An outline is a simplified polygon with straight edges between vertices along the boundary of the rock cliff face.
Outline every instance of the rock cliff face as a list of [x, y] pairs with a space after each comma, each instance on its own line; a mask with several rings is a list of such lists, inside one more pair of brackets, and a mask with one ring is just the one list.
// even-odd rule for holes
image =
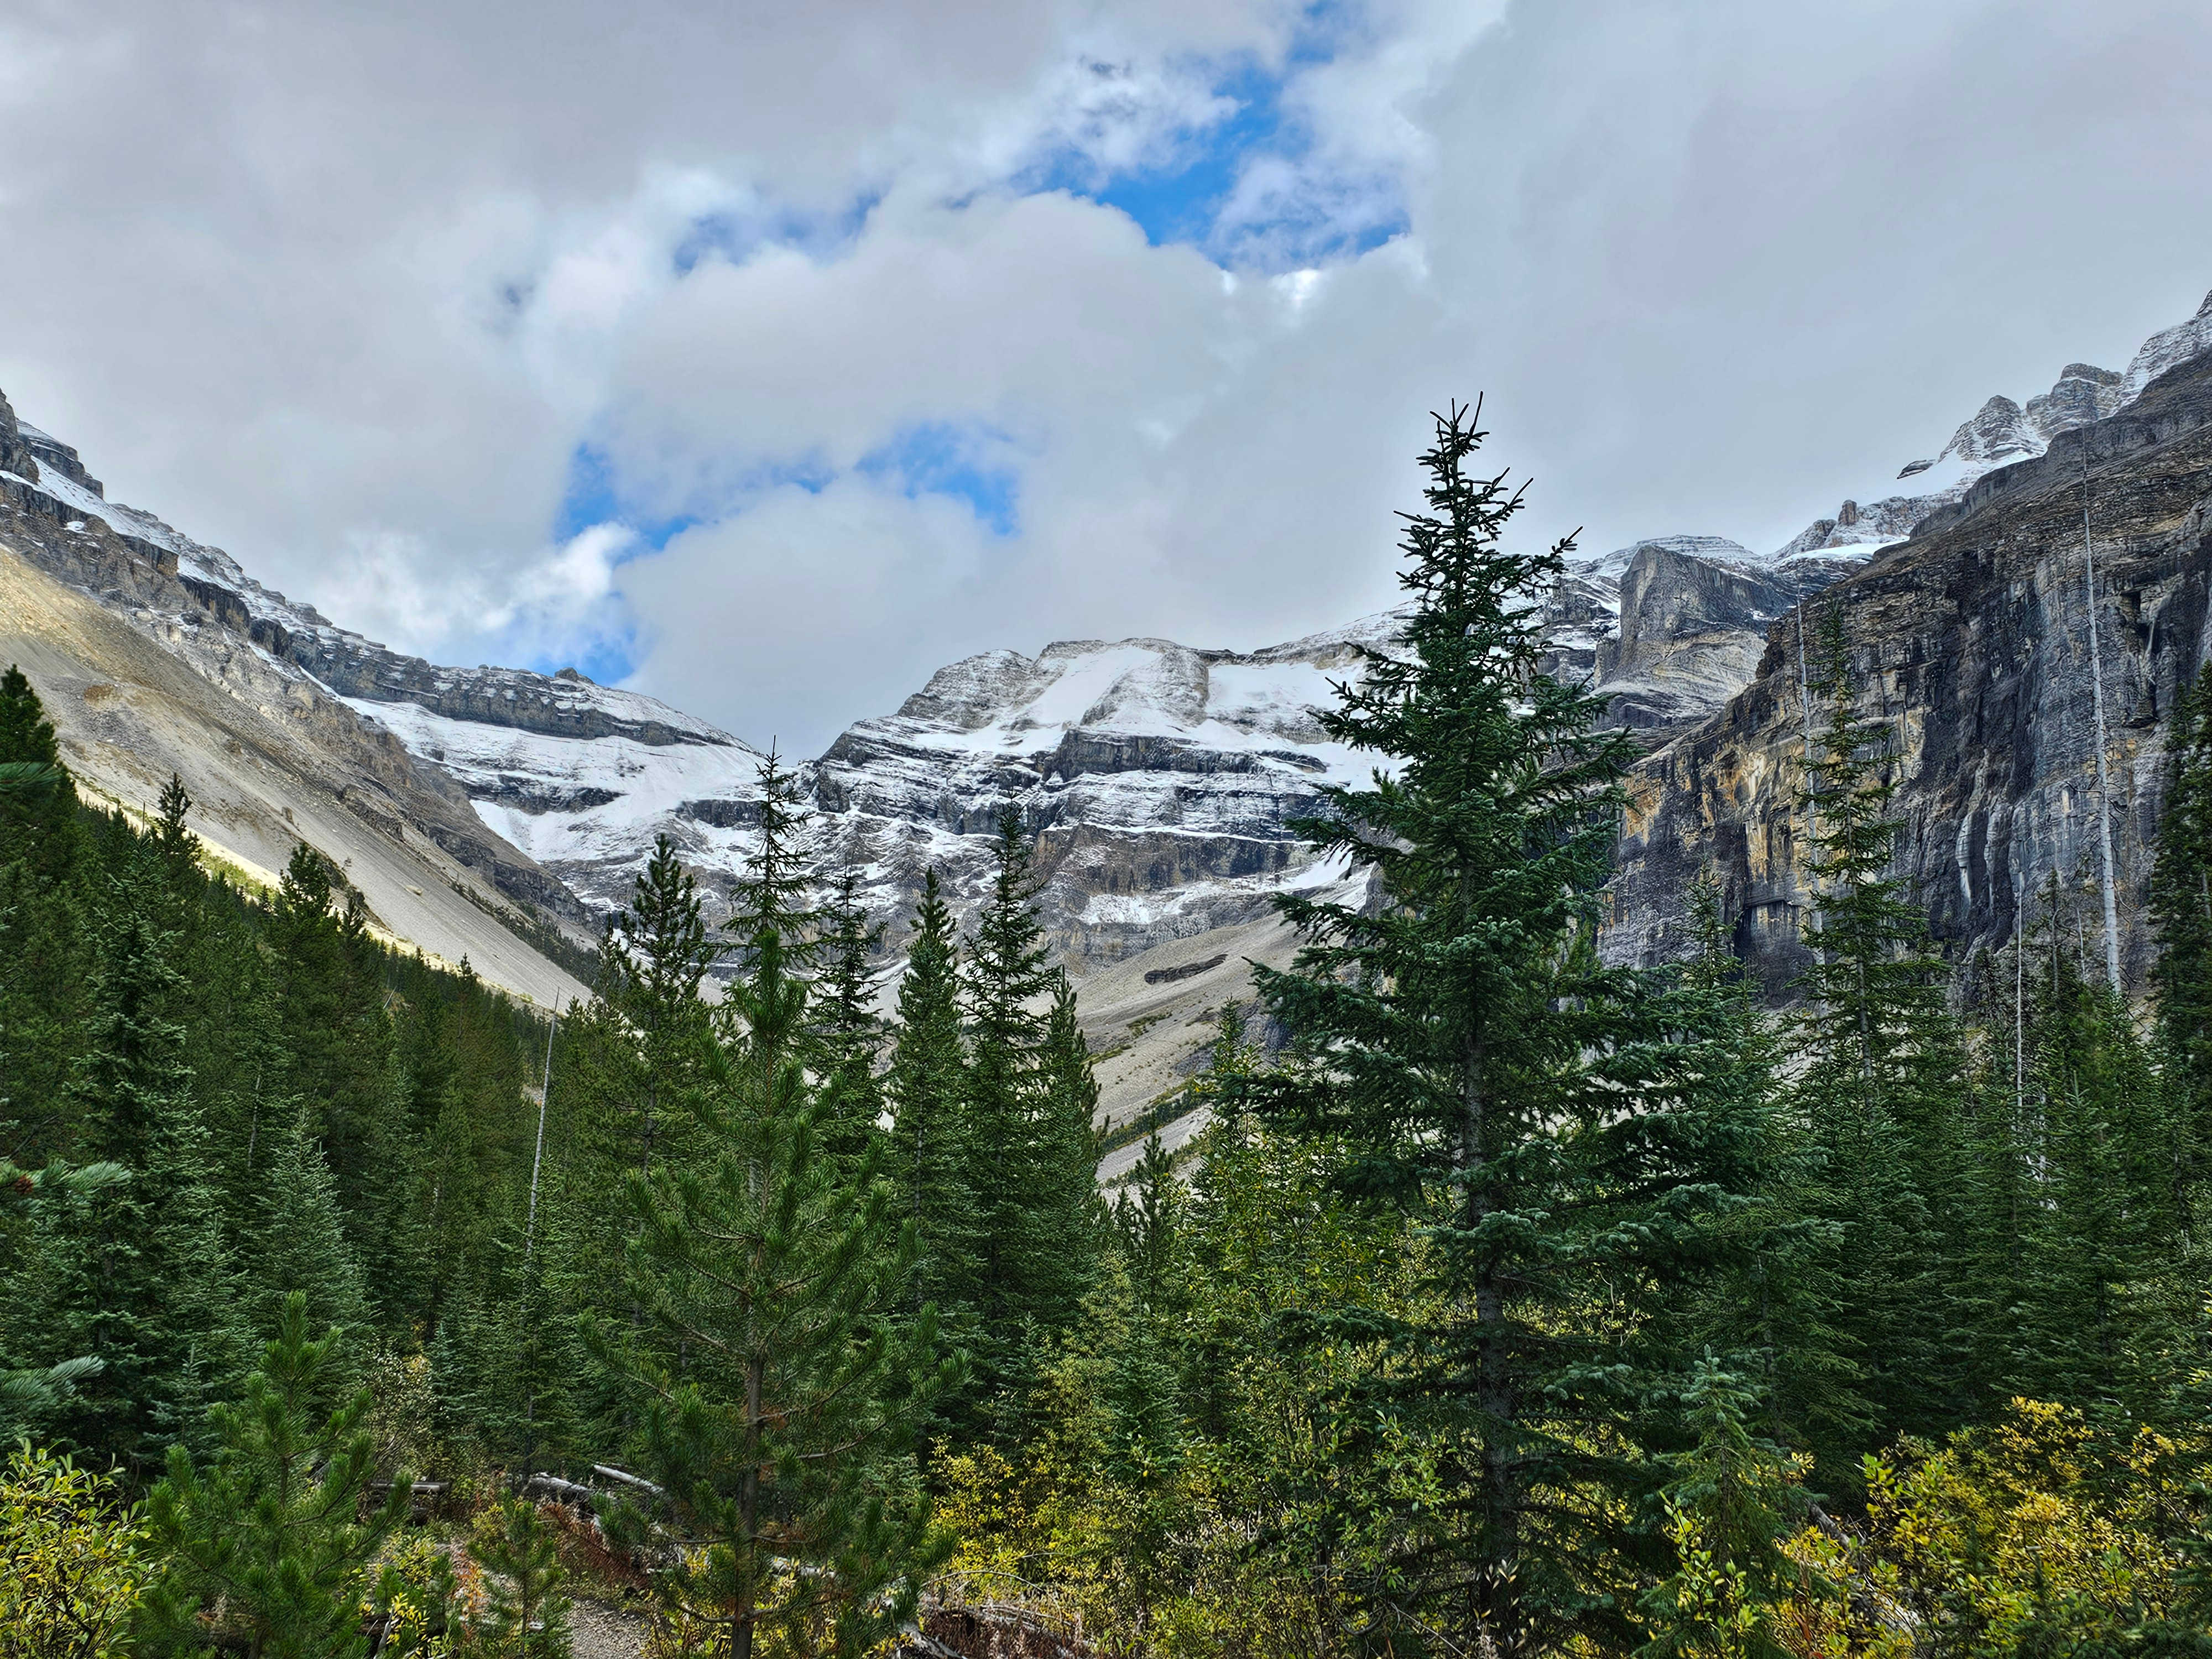
[[2152, 334], [2139, 349], [2124, 374], [2080, 362], [2067, 364], [2050, 390], [2028, 398], [2024, 406], [2002, 395], [1991, 397], [1973, 416], [1962, 422], [1935, 457], [1908, 462], [1893, 481], [1876, 481], [1844, 501], [1834, 515], [1817, 519], [1777, 553], [1779, 560], [1850, 548], [1864, 553], [1906, 538], [1931, 513], [1958, 503], [1978, 479], [1991, 468], [2042, 455], [2061, 434], [2112, 416], [2140, 396], [2148, 384], [2169, 370], [2212, 349], [2212, 294], [2191, 319]]
[[[1679, 943], [1682, 886], [1709, 860], [1725, 870], [1747, 945], [1777, 988], [1790, 972], [1799, 892], [1792, 803], [1802, 750], [1792, 620], [1807, 603], [1845, 605], [1869, 682], [1904, 733], [1911, 865], [1961, 947], [2007, 937], [2014, 887], [2079, 862], [2085, 818], [2081, 616], [2061, 474], [2090, 459], [2101, 538], [2110, 538], [2115, 763], [2124, 781], [2122, 856], [2137, 882], [2156, 785], [2157, 717], [2202, 634], [2200, 549], [2197, 369], [2212, 342], [2212, 298], [2193, 318], [2148, 339], [2125, 374], [2069, 363], [2046, 392], [1988, 401], [1936, 454], [1855, 495], [1771, 554], [1712, 535], [1656, 537], [1573, 565], [1544, 605], [1547, 672], [1593, 683], [1651, 753], [1638, 774], [1610, 951], [1662, 957]], [[963, 909], [986, 884], [995, 819], [1010, 805], [1037, 837], [1045, 919], [1065, 959], [1087, 975], [1121, 975], [1127, 958], [1212, 964], [1211, 939], [1246, 939], [1284, 886], [1338, 880], [1291, 832], [1328, 783], [1362, 776], [1367, 763], [1327, 741], [1310, 710], [1395, 630], [1390, 615], [1249, 653], [1145, 638], [993, 652], [944, 667], [894, 714], [860, 720], [796, 775], [817, 807], [815, 853], [823, 870], [850, 865], [895, 945], [926, 869], [937, 867]], [[754, 844], [761, 757], [736, 737], [653, 700], [562, 673], [442, 666], [391, 651], [254, 582], [230, 557], [106, 496], [75, 452], [0, 405], [0, 541], [180, 663], [234, 703], [307, 748], [283, 764], [359, 821], [451, 863], [486, 902], [583, 932], [623, 898], [658, 836], [668, 835], [710, 891], [726, 890]], [[1132, 1007], [1232, 971], [1214, 963], [1185, 981], [1131, 980]], [[396, 915], [419, 882], [386, 891]]]
[[[2087, 629], [2101, 629], [2115, 851], [2127, 973], [2139, 984], [2150, 952], [2142, 919], [2164, 775], [2165, 721], [2178, 688], [2205, 662], [2212, 598], [2212, 356], [2172, 368], [2114, 415], [2058, 431], [2041, 453], [1989, 472], [1924, 520], [1914, 535], [1813, 603], [1841, 610], [1865, 703], [1895, 722], [1901, 868], [1912, 878], [1941, 939], [1959, 960], [2012, 939], [2024, 905], [2053, 874], [2069, 895], [2096, 879], [2098, 806]], [[1804, 754], [1796, 617], [1772, 626], [1754, 679], [1719, 713], [1650, 756], [1636, 772], [1607, 950], [1619, 959], [1662, 959], [1683, 945], [1680, 892], [1702, 868], [1718, 872], [1743, 952], [1777, 998], [1805, 958], [1797, 933], [1806, 908]], [[2084, 477], [2100, 581], [2093, 613], [2083, 569]]]
[[28, 442], [22, 434], [14, 411], [3, 395], [0, 395], [0, 473], [8, 473], [27, 483], [36, 483], [40, 477], [39, 465]]
[[1857, 561], [1813, 557], [1764, 562], [1735, 544], [1716, 538], [1685, 537], [1642, 542], [1632, 549], [1618, 584], [1617, 623], [1597, 648], [1594, 666], [1597, 690], [1611, 696], [1610, 720], [1661, 736], [1712, 713], [1749, 681], [1764, 647], [1765, 629], [1771, 620], [1857, 565]]

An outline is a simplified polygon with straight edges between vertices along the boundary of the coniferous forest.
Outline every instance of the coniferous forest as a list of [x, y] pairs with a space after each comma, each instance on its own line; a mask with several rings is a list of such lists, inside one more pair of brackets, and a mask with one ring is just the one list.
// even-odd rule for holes
[[1893, 860], [1894, 729], [1855, 683], [1849, 601], [1808, 601], [1816, 680], [1798, 833], [1813, 848], [1807, 968], [1784, 1013], [1755, 1003], [1711, 884], [1695, 954], [1660, 969], [1612, 966], [1596, 946], [1632, 744], [1586, 689], [1542, 676], [1538, 609], [1567, 551], [1507, 551], [1518, 494], [1479, 465], [1473, 416], [1438, 419], [1423, 505], [1403, 521], [1406, 630], [1322, 712], [1328, 734], [1379, 763], [1305, 832], [1373, 878], [1365, 902], [1283, 901], [1304, 951], [1220, 1014], [1212, 1058], [1175, 1103], [1210, 1125], [1175, 1157], [1158, 1142], [1110, 1199], [1097, 1188], [1096, 1085], [1072, 987], [1045, 945], [1029, 828], [1006, 813], [987, 901], [958, 921], [932, 878], [905, 938], [879, 938], [848, 873], [820, 878], [794, 781], [770, 762], [753, 861], [728, 913], [709, 907], [665, 840], [603, 938], [590, 1001], [546, 1015], [374, 937], [341, 872], [303, 844], [271, 891], [204, 855], [180, 784], [143, 821], [81, 802], [25, 678], [0, 680], [0, 1655], [563, 1654], [586, 1601], [641, 1611], [653, 1654], [1253, 1656], [2212, 1655], [2212, 685], [2179, 707], [2148, 909], [2160, 956], [2145, 1000], [2125, 1002], [2101, 973], [2094, 895], [2054, 881], [1998, 956], [1948, 960]]

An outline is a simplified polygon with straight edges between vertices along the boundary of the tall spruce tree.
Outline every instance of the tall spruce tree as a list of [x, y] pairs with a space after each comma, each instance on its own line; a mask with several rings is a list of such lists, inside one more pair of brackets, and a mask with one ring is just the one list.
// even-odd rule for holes
[[1835, 1242], [1822, 1275], [1834, 1285], [1834, 1328], [1843, 1356], [1859, 1370], [1857, 1413], [1833, 1410], [1825, 1423], [1802, 1401], [1784, 1401], [1821, 1458], [1822, 1477], [1849, 1483], [1866, 1431], [1939, 1433], [1964, 1421], [1977, 1398], [1977, 1328], [1988, 1316], [1972, 1152], [1974, 1101], [1963, 1037], [1948, 1006], [1948, 968], [1931, 945], [1926, 915], [1893, 868], [1899, 822], [1889, 811], [1896, 784], [1893, 724], [1861, 708], [1842, 612], [1832, 605], [1820, 625], [1821, 696], [1830, 714], [1812, 770], [1818, 805], [1808, 870], [1817, 886], [1818, 921], [1805, 931], [1815, 959], [1797, 981], [1807, 1000], [1794, 1036], [1798, 1064], [1791, 1106], [1818, 1165], [1809, 1206]]
[[2186, 1160], [2187, 1131], [2158, 1078], [2127, 1006], [2101, 978], [2084, 974], [2076, 946], [2077, 927], [2054, 872], [2044, 890], [2026, 1033], [2025, 1087], [2004, 1183], [2021, 1194], [2008, 1251], [2001, 1328], [2005, 1357], [1990, 1393], [2077, 1402], [2115, 1397], [2140, 1407], [2162, 1380], [2138, 1374], [2140, 1359], [2160, 1346], [2142, 1322], [2168, 1311], [2140, 1292], [2179, 1253], [2186, 1212], [2179, 1178]]
[[314, 1110], [319, 1139], [344, 1194], [366, 1191], [367, 1162], [384, 1073], [389, 1027], [385, 1006], [376, 993], [373, 964], [378, 950], [366, 937], [357, 895], [345, 895], [331, 864], [304, 841], [296, 846], [282, 877], [268, 931], [280, 967], [276, 983], [283, 1034], [286, 1092]]
[[43, 1214], [39, 1328], [51, 1361], [90, 1353], [104, 1365], [64, 1413], [64, 1431], [76, 1444], [122, 1459], [141, 1471], [157, 1466], [167, 1447], [199, 1428], [208, 1392], [234, 1377], [240, 1336], [218, 1204], [210, 1182], [205, 1129], [191, 1095], [183, 1030], [167, 1016], [165, 1005], [179, 982], [143, 872], [109, 877], [86, 1036], [73, 1081], [87, 1152], [127, 1173], [129, 1178], [73, 1194]]
[[825, 1115], [824, 1151], [845, 1167], [856, 1170], [866, 1162], [880, 1135], [885, 1095], [877, 1066], [884, 1041], [884, 1023], [875, 1012], [871, 964], [881, 929], [871, 925], [860, 906], [858, 868], [848, 862], [842, 869], [831, 903], [827, 907], [823, 944], [825, 959], [816, 999], [815, 1038], [823, 1051], [817, 1064]]
[[[797, 779], [785, 769], [773, 749], [758, 764], [759, 805], [756, 842], [747, 858], [745, 874], [732, 895], [732, 912], [722, 926], [741, 968], [756, 939], [775, 934], [786, 971], [805, 976], [819, 965], [824, 947], [820, 931], [822, 915], [814, 902], [816, 885], [809, 859], [811, 811]], [[808, 1055], [813, 1069], [820, 1070], [818, 1055]]]
[[359, 1346], [368, 1332], [368, 1320], [361, 1267], [344, 1232], [332, 1178], [316, 1138], [312, 1114], [301, 1107], [276, 1139], [263, 1194], [264, 1209], [254, 1234], [250, 1273], [258, 1290], [254, 1300], [258, 1334], [265, 1340], [279, 1334], [285, 1306], [294, 1294], [303, 1295], [311, 1327], [338, 1332], [341, 1343], [327, 1361], [332, 1378], [340, 1384], [357, 1373]]
[[893, 1114], [891, 1164], [904, 1216], [917, 1233], [917, 1258], [910, 1278], [912, 1305], [934, 1304], [949, 1336], [964, 1340], [980, 1279], [980, 1220], [977, 1194], [970, 1183], [975, 1156], [965, 1107], [966, 1055], [963, 1042], [957, 933], [934, 868], [927, 872], [908, 961], [898, 993], [896, 1032], [887, 1085]]
[[2154, 975], [2161, 1067], [2175, 1114], [2189, 1128], [2192, 1180], [2212, 1175], [2212, 670], [2201, 670], [2175, 705], [2167, 741], [2169, 773], [2148, 906], [2160, 952]]
[[657, 835], [653, 854], [635, 882], [631, 902], [614, 918], [602, 943], [599, 973], [600, 997], [631, 1035], [629, 1065], [617, 1066], [601, 1137], [612, 1144], [627, 1143], [635, 1168], [648, 1174], [671, 1133], [671, 1114], [680, 1112], [708, 1013], [700, 988], [722, 949], [710, 939], [693, 876], [683, 867], [671, 839]]
[[[699, 1159], [629, 1183], [642, 1231], [629, 1256], [633, 1293], [653, 1325], [655, 1341], [602, 1346], [637, 1380], [648, 1401], [642, 1434], [646, 1459], [673, 1504], [672, 1529], [688, 1548], [659, 1581], [665, 1601], [713, 1632], [717, 1650], [740, 1659], [767, 1650], [862, 1653], [909, 1616], [923, 1577], [943, 1555], [904, 1457], [915, 1419], [936, 1385], [933, 1320], [896, 1321], [889, 1298], [912, 1261], [913, 1231], [896, 1234], [886, 1186], [866, 1180], [855, 1195], [818, 1150], [823, 1105], [807, 1079], [807, 986], [787, 968], [773, 894], [751, 892], [738, 905], [756, 929], [744, 942], [747, 968], [726, 1004], [727, 1041], [709, 1041], [701, 1060], [707, 1134]], [[756, 860], [748, 880], [780, 878], [771, 860]]]
[[190, 896], [198, 873], [198, 841], [187, 826], [187, 818], [192, 803], [179, 775], [173, 773], [160, 793], [154, 833], [156, 854], [169, 888], [180, 897]]
[[1025, 1291], [1032, 1317], [1047, 1328], [1070, 1316], [1089, 1288], [1103, 1238], [1104, 1213], [1097, 1185], [1098, 1145], [1094, 1122], [1100, 1096], [1088, 1044], [1080, 1027], [1075, 993], [1064, 969], [1052, 975], [1052, 999], [1037, 1062], [1037, 1085], [1030, 1131]]
[[1628, 1517], [1651, 1476], [1628, 1439], [1639, 1395], [1687, 1366], [1667, 1316], [1711, 1277], [1734, 1248], [1725, 1224], [1755, 1182], [1762, 1128], [1727, 1063], [1737, 1025], [1731, 1000], [1665, 975], [1601, 969], [1586, 945], [1616, 823], [1626, 738], [1593, 731], [1603, 699], [1542, 675], [1541, 608], [1571, 543], [1537, 554], [1507, 551], [1498, 537], [1522, 502], [1503, 478], [1468, 475], [1481, 434], [1472, 411], [1453, 405], [1425, 455], [1426, 511], [1405, 516], [1403, 585], [1413, 599], [1397, 639], [1320, 716], [1329, 737], [1387, 761], [1367, 787], [1333, 789], [1311, 835], [1380, 886], [1373, 903], [1285, 895], [1279, 908], [1308, 939], [1292, 971], [1258, 973], [1265, 1004], [1290, 1034], [1298, 1061], [1245, 1085], [1273, 1123], [1340, 1146], [1340, 1188], [1358, 1204], [1397, 1209], [1419, 1225], [1425, 1292], [1401, 1315], [1357, 1303], [1314, 1310], [1305, 1329], [1370, 1359], [1338, 1431], [1411, 1456], [1433, 1477], [1381, 1482], [1358, 1495], [1364, 1526], [1376, 1506], [1396, 1512], [1399, 1545], [1354, 1590], [1375, 1645], [1432, 1650], [1552, 1651], [1573, 1631], [1618, 1643], [1629, 1634], [1602, 1578], [1646, 1547]]
[[[970, 1050], [963, 1106], [967, 1148], [972, 1158], [967, 1184], [975, 1200], [976, 1241], [975, 1393], [994, 1418], [1017, 1415], [1039, 1352], [1042, 1335], [1030, 1324], [1043, 1312], [1030, 1255], [1032, 1184], [1040, 1174], [1042, 1061], [1047, 1022], [1033, 1005], [1053, 984], [1042, 929], [1034, 907], [1036, 888], [1032, 848], [1018, 810], [1009, 804], [998, 816], [995, 875], [967, 943], [963, 993]], [[1054, 1310], [1063, 1321], [1077, 1311], [1068, 1307]]]
[[0, 766], [10, 769], [11, 786], [0, 794], [0, 1156], [33, 1165], [73, 1146], [73, 1121], [67, 1081], [76, 1056], [82, 1009], [83, 939], [80, 908], [70, 875], [76, 866], [81, 842], [76, 799], [50, 723], [27, 679], [13, 665], [0, 678]]
[[76, 799], [52, 726], [35, 692], [16, 665], [0, 673], [0, 765], [40, 769], [16, 774], [15, 786], [0, 793], [0, 864], [21, 860], [37, 878], [49, 882], [63, 878], [72, 867], [78, 843], [76, 822]]

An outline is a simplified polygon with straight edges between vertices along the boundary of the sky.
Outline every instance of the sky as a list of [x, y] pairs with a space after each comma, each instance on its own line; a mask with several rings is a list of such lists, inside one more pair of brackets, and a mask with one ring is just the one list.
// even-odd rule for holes
[[1926, 455], [1994, 392], [2025, 399], [2076, 359], [2121, 368], [2145, 334], [2191, 314], [2212, 286], [2212, 9], [2199, 0], [1844, 0], [1823, 7], [1743, 0], [812, 0], [804, 6], [600, 0], [0, 0], [0, 386], [22, 416], [76, 444], [115, 499], [149, 509], [346, 626], [438, 661], [578, 666], [799, 755], [896, 706], [941, 665], [980, 650], [1133, 635], [1248, 649], [1337, 625], [1394, 602], [1395, 511], [1414, 506], [1429, 410], [1482, 394], [1491, 460], [1532, 480], [1521, 534], [1601, 552], [1656, 534], [1723, 534], [1764, 550]]

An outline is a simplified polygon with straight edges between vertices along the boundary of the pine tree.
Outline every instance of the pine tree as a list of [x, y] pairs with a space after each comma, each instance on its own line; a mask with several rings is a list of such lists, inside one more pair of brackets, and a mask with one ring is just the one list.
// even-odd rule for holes
[[149, 1597], [148, 1635], [187, 1651], [205, 1643], [209, 1617], [260, 1659], [334, 1659], [368, 1652], [359, 1613], [369, 1563], [404, 1513], [410, 1492], [404, 1473], [383, 1502], [361, 1519], [374, 1446], [366, 1425], [371, 1400], [365, 1389], [331, 1412], [319, 1404], [328, 1394], [339, 1334], [309, 1339], [305, 1295], [289, 1297], [258, 1370], [247, 1378], [242, 1399], [215, 1407], [210, 1416], [222, 1449], [204, 1471], [180, 1448], [171, 1449], [166, 1476], [148, 1499], [149, 1528], [169, 1566]]
[[1356, 1303], [1316, 1309], [1304, 1324], [1315, 1339], [1370, 1356], [1339, 1431], [1387, 1463], [1395, 1434], [1442, 1486], [1387, 1478], [1341, 1498], [1340, 1523], [1371, 1536], [1376, 1509], [1395, 1512], [1398, 1545], [1354, 1592], [1371, 1620], [1370, 1641], [1431, 1644], [1421, 1626], [1464, 1650], [1549, 1651], [1577, 1628], [1603, 1642], [1626, 1635], [1592, 1572], [1607, 1556], [1632, 1559], [1644, 1547], [1626, 1514], [1650, 1472], [1622, 1447], [1639, 1393], [1687, 1365], [1667, 1315], [1710, 1281], [1736, 1249], [1725, 1224], [1755, 1183], [1764, 1125], [1736, 1085], [1734, 1002], [1665, 975], [1600, 969], [1589, 945], [1597, 889], [1607, 872], [1628, 740], [1592, 730], [1603, 699], [1541, 674], [1541, 599], [1561, 574], [1567, 544], [1540, 554], [1507, 552], [1498, 541], [1521, 496], [1466, 468], [1483, 434], [1457, 405], [1437, 421], [1424, 513], [1407, 516], [1401, 583], [1414, 599], [1397, 641], [1321, 717], [1330, 738], [1390, 761], [1368, 787], [1334, 789], [1310, 835], [1380, 884], [1373, 904], [1285, 895], [1279, 908], [1308, 939], [1292, 971], [1258, 973], [1264, 1003], [1290, 1036], [1297, 1061], [1246, 1085], [1268, 1121], [1342, 1149], [1335, 1179], [1352, 1200], [1405, 1215], [1418, 1227], [1425, 1289], [1402, 1316]]
[[817, 998], [816, 1040], [823, 1051], [817, 1065], [825, 1112], [823, 1151], [848, 1170], [860, 1167], [880, 1137], [885, 1092], [876, 1071], [884, 1037], [883, 1023], [875, 1012], [870, 966], [881, 929], [870, 927], [859, 902], [858, 870], [848, 862], [842, 872], [823, 939], [826, 961]]
[[21, 860], [37, 879], [50, 883], [64, 879], [74, 864], [79, 840], [76, 822], [76, 798], [66, 768], [62, 763], [55, 732], [34, 690], [18, 666], [12, 665], [0, 676], [0, 764], [40, 769], [15, 774], [14, 786], [0, 794], [0, 865]]
[[566, 1659], [571, 1650], [566, 1575], [558, 1558], [558, 1535], [536, 1503], [520, 1498], [490, 1510], [477, 1530], [472, 1553], [493, 1577], [487, 1618], [473, 1634], [492, 1654], [521, 1659]]
[[1834, 1328], [1844, 1357], [1858, 1370], [1861, 1419], [1814, 1420], [1806, 1401], [1783, 1401], [1785, 1414], [1803, 1413], [1826, 1479], [1849, 1482], [1866, 1427], [1936, 1434], [1962, 1422], [1976, 1400], [1976, 1328], [1984, 1315], [1975, 1268], [1986, 1255], [1976, 1233], [1968, 1064], [1961, 1036], [1947, 1006], [1949, 969], [1930, 945], [1926, 915], [1891, 868], [1900, 822], [1888, 813], [1895, 786], [1889, 723], [1861, 712], [1840, 609], [1831, 608], [1821, 625], [1822, 694], [1831, 714], [1814, 768], [1818, 816], [1808, 871], [1819, 885], [1818, 921], [1805, 934], [1816, 958], [1798, 979], [1807, 1001], [1795, 1036], [1799, 1064], [1793, 1107], [1819, 1164], [1811, 1207], [1835, 1240], [1823, 1274], [1834, 1285]]
[[629, 1257], [632, 1291], [654, 1327], [654, 1341], [617, 1347], [602, 1331], [601, 1349], [637, 1380], [648, 1401], [642, 1437], [647, 1463], [675, 1507], [670, 1523], [686, 1553], [660, 1580], [665, 1604], [708, 1627], [720, 1650], [747, 1659], [771, 1641], [793, 1651], [858, 1653], [905, 1620], [940, 1548], [931, 1539], [927, 1505], [901, 1472], [915, 1415], [933, 1391], [933, 1321], [896, 1328], [887, 1296], [912, 1262], [912, 1233], [895, 1243], [886, 1188], [870, 1181], [855, 1195], [817, 1152], [822, 1107], [805, 1076], [806, 985], [787, 971], [776, 929], [764, 922], [749, 940], [749, 973], [729, 994], [731, 1046], [712, 1045], [702, 1056], [708, 1156], [630, 1182], [642, 1232]]
[[2149, 908], [2160, 953], [2154, 974], [2161, 1067], [2176, 1116], [2189, 1127], [2191, 1179], [2201, 1180], [2212, 1168], [2212, 672], [2201, 671], [2175, 705], [2167, 740], [2170, 772], [2160, 824]]
[[1036, 913], [1032, 848], [1017, 810], [1009, 805], [999, 815], [994, 881], [968, 942], [963, 988], [970, 1058], [963, 1106], [965, 1137], [972, 1160], [967, 1183], [975, 1197], [978, 1252], [975, 1304], [981, 1334], [975, 1382], [981, 1394], [1012, 1400], [1021, 1395], [1035, 1344], [1019, 1322], [1039, 1310], [1029, 1285], [1030, 1182], [1036, 1175], [1037, 1106], [1045, 1023], [1030, 1005], [1053, 984], [1042, 932]]
[[891, 1164], [902, 1215], [917, 1237], [917, 1257], [909, 1279], [912, 1306], [933, 1305], [949, 1337], [957, 1343], [969, 1335], [969, 1313], [980, 1284], [978, 1200], [969, 1182], [974, 1156], [965, 1106], [966, 1059], [962, 1039], [957, 935], [933, 867], [927, 872], [909, 957], [898, 993], [896, 1035], [886, 1085], [893, 1114]]

